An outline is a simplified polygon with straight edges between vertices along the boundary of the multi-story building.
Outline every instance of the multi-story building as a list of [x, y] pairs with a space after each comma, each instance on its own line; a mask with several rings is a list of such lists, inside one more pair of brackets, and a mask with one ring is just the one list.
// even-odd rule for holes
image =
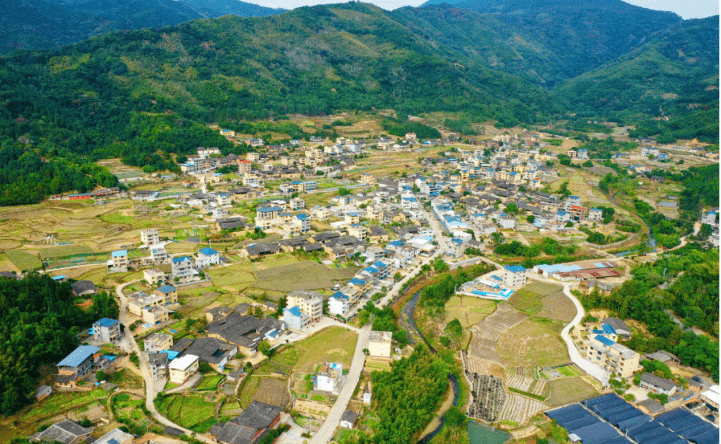
[[158, 332], [151, 335], [144, 340], [144, 350], [147, 352], [159, 352], [165, 350], [170, 350], [173, 345], [173, 337], [167, 333]]
[[205, 268], [209, 267], [213, 265], [218, 265], [220, 262], [220, 257], [219, 253], [215, 250], [209, 247], [205, 247], [199, 251], [197, 256], [195, 262], [197, 268]]
[[158, 305], [156, 306], [152, 306], [146, 307], [142, 309], [142, 318], [143, 322], [150, 325], [154, 325], [159, 324], [166, 321], [170, 318], [170, 313], [168, 309], [163, 306]]
[[504, 286], [508, 288], [519, 288], [525, 285], [527, 277], [526, 274], [526, 270], [523, 266], [519, 265], [515, 265], [513, 266], [505, 266], [504, 271], [503, 278]]
[[345, 315], [350, 308], [350, 300], [349, 296], [345, 295], [340, 291], [336, 291], [328, 300], [328, 310], [330, 314], [335, 315]]
[[101, 341], [107, 343], [114, 343], [119, 341], [121, 334], [119, 321], [117, 320], [107, 318], [103, 318], [93, 323], [93, 339], [96, 341]]
[[170, 257], [166, 250], [162, 247], [160, 247], [151, 249], [151, 255], [150, 257], [153, 264], [157, 265], [165, 263], [170, 259]]
[[271, 228], [274, 224], [279, 215], [283, 210], [283, 208], [276, 206], [268, 206], [268, 207], [257, 208], [255, 223], [256, 227], [265, 230]]
[[603, 210], [596, 208], [591, 208], [588, 213], [587, 220], [590, 222], [600, 222], [603, 218]]
[[297, 307], [308, 316], [310, 323], [318, 320], [322, 317], [323, 311], [323, 297], [320, 293], [309, 291], [304, 291], [300, 290], [298, 291], [294, 291], [288, 294], [287, 299], [287, 307]]
[[127, 272], [129, 263], [128, 258], [128, 254], [127, 250], [116, 250], [111, 253], [111, 259], [108, 264], [108, 272]]
[[98, 362], [100, 351], [98, 347], [87, 345], [81, 345], [72, 352], [57, 364], [58, 374], [55, 381], [57, 385], [66, 386], [74, 386], [78, 380], [93, 370], [94, 365]]
[[152, 377], [154, 380], [165, 378], [168, 373], [168, 354], [164, 352], [157, 351], [155, 352], [147, 352], [148, 357], [149, 365]]
[[315, 380], [315, 390], [335, 393], [339, 388], [342, 376], [342, 364], [336, 363], [326, 363], [317, 374]]
[[191, 258], [188, 256], [183, 256], [179, 257], [174, 257], [172, 260], [172, 275], [174, 279], [178, 278], [178, 282], [187, 282], [196, 279], [198, 276], [198, 272], [193, 267]]
[[308, 315], [300, 310], [299, 306], [291, 306], [293, 307], [283, 309], [284, 316], [283, 320], [289, 329], [300, 331], [304, 330], [310, 322]]
[[169, 382], [177, 384], [182, 384], [186, 382], [188, 378], [197, 372], [199, 367], [199, 357], [191, 354], [187, 354], [183, 356], [173, 359], [168, 366], [169, 376]]
[[638, 370], [640, 361], [640, 355], [627, 347], [616, 342], [602, 335], [594, 335], [587, 341], [586, 356], [592, 363], [597, 365], [607, 371], [623, 378], [627, 378], [633, 375], [634, 372]]
[[174, 286], [170, 285], [163, 285], [153, 291], [153, 294], [162, 298], [161, 305], [169, 305], [178, 302], [178, 297], [177, 290]]
[[153, 245], [159, 243], [160, 239], [158, 229], [150, 228], [152, 229], [145, 229], [140, 232], [141, 242], [145, 245]]

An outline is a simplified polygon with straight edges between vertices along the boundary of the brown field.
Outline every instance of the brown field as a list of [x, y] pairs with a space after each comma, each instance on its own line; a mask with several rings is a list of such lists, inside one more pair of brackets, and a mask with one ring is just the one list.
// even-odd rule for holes
[[529, 318], [504, 333], [498, 341], [497, 349], [505, 364], [513, 366], [532, 366], [537, 365], [541, 367], [550, 366], [570, 362], [565, 344], [560, 337], [562, 326], [560, 322], [533, 318]]
[[549, 384], [551, 392], [551, 396], [545, 401], [551, 406], [560, 406], [592, 397], [598, 394], [595, 388], [586, 382], [581, 377], [575, 378], [566, 378], [550, 381]]
[[484, 319], [495, 310], [496, 303], [492, 301], [474, 297], [454, 296], [446, 303], [445, 314], [445, 321], [447, 323], [454, 319], [459, 319], [464, 328], [468, 328]]
[[256, 271], [257, 282], [252, 287], [264, 290], [270, 290], [282, 292], [287, 292], [295, 290], [314, 290], [318, 289], [329, 288], [336, 284], [343, 284], [353, 277], [356, 271], [354, 268], [339, 268], [341, 269], [330, 268], [312, 261], [306, 261], [298, 263], [278, 266], [271, 268]]
[[251, 400], [257, 401], [272, 405], [279, 407], [286, 408], [290, 400], [287, 388], [287, 380], [280, 378], [260, 378], [260, 383], [251, 398]]
[[577, 312], [576, 308], [572, 301], [562, 291], [558, 291], [546, 296], [542, 300], [542, 309], [535, 315], [539, 317], [562, 321], [567, 323], [571, 321]]

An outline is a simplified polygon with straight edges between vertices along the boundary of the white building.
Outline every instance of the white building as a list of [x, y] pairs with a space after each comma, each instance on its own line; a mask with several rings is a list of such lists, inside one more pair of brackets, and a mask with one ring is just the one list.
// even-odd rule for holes
[[172, 360], [168, 366], [169, 374], [169, 382], [177, 384], [182, 384], [187, 381], [187, 379], [198, 371], [199, 363], [199, 357], [194, 355], [189, 354]]
[[336, 291], [328, 300], [328, 310], [330, 314], [335, 315], [345, 315], [349, 311], [350, 307], [350, 298], [346, 295], [339, 291]]
[[218, 265], [220, 261], [220, 257], [219, 253], [215, 250], [209, 247], [205, 247], [198, 252], [198, 255], [195, 261], [197, 268], [206, 268], [213, 265]]
[[504, 271], [503, 278], [504, 286], [508, 288], [520, 288], [526, 284], [526, 270], [523, 266], [519, 265], [515, 265], [513, 266], [505, 266]]
[[333, 393], [339, 388], [342, 375], [342, 364], [334, 363], [326, 363], [321, 369], [321, 370], [316, 376], [315, 389], [319, 391], [329, 392]]
[[392, 332], [376, 331], [371, 331], [369, 337], [368, 348], [370, 356], [375, 357], [381, 357], [390, 358], [392, 346]]
[[141, 236], [141, 242], [145, 245], [152, 245], [156, 244], [160, 241], [159, 234], [158, 230], [153, 228], [154, 229], [148, 229], [142, 230], [140, 234]]

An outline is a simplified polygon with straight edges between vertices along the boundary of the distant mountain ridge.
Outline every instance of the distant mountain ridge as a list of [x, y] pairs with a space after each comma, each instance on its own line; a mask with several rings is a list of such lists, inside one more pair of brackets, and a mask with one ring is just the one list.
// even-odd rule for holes
[[17, 49], [47, 49], [74, 43], [112, 31], [145, 28], [156, 28], [175, 25], [186, 21], [203, 18], [213, 18], [229, 14], [246, 17], [274, 15], [285, 11], [281, 9], [273, 9], [237, 0], [14, 0], [0, 2], [0, 54], [6, 54]]

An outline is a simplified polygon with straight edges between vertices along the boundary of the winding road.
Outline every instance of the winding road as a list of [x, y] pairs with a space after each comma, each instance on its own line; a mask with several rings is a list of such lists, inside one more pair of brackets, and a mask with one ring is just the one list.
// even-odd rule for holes
[[138, 355], [140, 371], [145, 384], [146, 407], [153, 418], [161, 424], [181, 430], [188, 436], [195, 436], [196, 439], [210, 444], [214, 444], [213, 440], [174, 423], [159, 413], [155, 407], [153, 401], [155, 397], [154, 381], [150, 372], [147, 357], [140, 349], [132, 333], [127, 327], [131, 324], [128, 319], [127, 304], [127, 298], [123, 292], [123, 288], [141, 281], [137, 280], [116, 287], [116, 294], [121, 303], [119, 319], [121, 324], [126, 327], [121, 345]]

